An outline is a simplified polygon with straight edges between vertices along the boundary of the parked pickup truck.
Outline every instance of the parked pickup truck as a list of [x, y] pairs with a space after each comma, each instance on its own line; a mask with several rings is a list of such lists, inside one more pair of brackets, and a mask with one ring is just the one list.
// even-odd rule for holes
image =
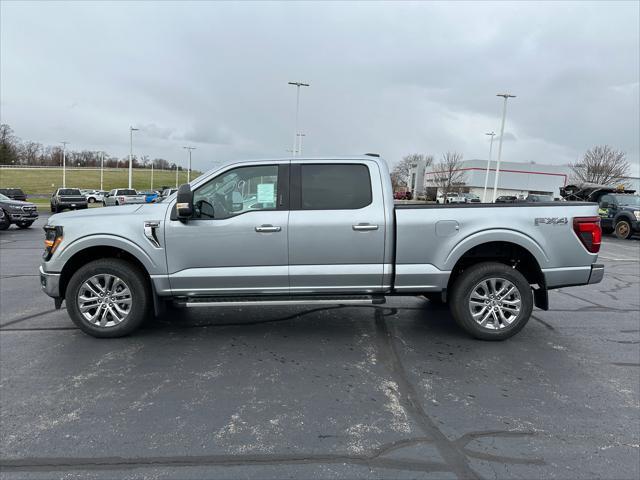
[[114, 189], [103, 196], [103, 206], [115, 206], [131, 204], [142, 204], [146, 203], [146, 196], [143, 194], [138, 194], [134, 189]]
[[56, 213], [61, 212], [66, 209], [74, 210], [79, 209], [86, 209], [88, 206], [86, 197], [81, 193], [79, 189], [71, 188], [58, 188], [52, 195], [50, 201], [51, 212]]
[[38, 214], [36, 205], [30, 202], [14, 200], [0, 193], [0, 230], [5, 230], [9, 228], [11, 224], [15, 224], [18, 228], [23, 229], [29, 228], [38, 217]]
[[420, 295], [449, 304], [455, 320], [465, 330], [479, 339], [498, 340], [508, 338], [525, 327], [534, 306], [548, 310], [548, 289], [601, 282], [605, 267], [596, 263], [602, 237], [597, 205], [584, 202], [444, 205], [424, 204], [395, 205], [387, 163], [375, 156], [265, 160], [230, 163], [206, 173], [159, 203], [66, 213], [50, 217], [45, 229], [45, 250], [40, 270], [41, 286], [59, 308], [64, 299], [70, 317], [83, 332], [98, 337], [116, 337], [132, 333], [151, 312], [158, 313], [169, 303], [190, 307], [217, 307], [242, 305], [383, 303], [388, 295]]

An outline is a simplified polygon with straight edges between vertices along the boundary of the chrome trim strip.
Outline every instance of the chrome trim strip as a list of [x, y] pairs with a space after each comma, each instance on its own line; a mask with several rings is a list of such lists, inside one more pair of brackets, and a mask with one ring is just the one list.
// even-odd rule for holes
[[374, 299], [348, 299], [344, 300], [334, 299], [324, 299], [322, 300], [271, 300], [247, 301], [197, 302], [185, 302], [183, 305], [189, 308], [220, 306], [247, 306], [254, 305], [258, 306], [263, 305], [272, 305], [276, 306], [283, 305], [314, 305], [325, 304], [340, 305], [363, 304], [372, 304]]

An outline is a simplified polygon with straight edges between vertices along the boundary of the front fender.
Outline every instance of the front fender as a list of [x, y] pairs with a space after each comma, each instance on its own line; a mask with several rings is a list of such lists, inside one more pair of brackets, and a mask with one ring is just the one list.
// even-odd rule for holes
[[544, 268], [549, 263], [549, 259], [540, 244], [530, 237], [520, 232], [507, 229], [492, 229], [474, 233], [465, 238], [456, 245], [448, 255], [443, 266], [442, 270], [452, 270], [460, 258], [467, 252], [475, 247], [486, 243], [497, 242], [506, 242], [515, 244], [524, 248], [533, 255], [541, 268]]
[[60, 272], [66, 263], [76, 254], [86, 249], [93, 247], [112, 247], [121, 249], [134, 256], [145, 268], [149, 274], [158, 274], [167, 273], [162, 271], [163, 264], [162, 259], [164, 256], [164, 249], [154, 252], [158, 258], [153, 258], [142, 248], [134, 242], [126, 238], [120, 236], [109, 234], [97, 234], [78, 238], [57, 251], [55, 256], [47, 262], [47, 271], [54, 272]]

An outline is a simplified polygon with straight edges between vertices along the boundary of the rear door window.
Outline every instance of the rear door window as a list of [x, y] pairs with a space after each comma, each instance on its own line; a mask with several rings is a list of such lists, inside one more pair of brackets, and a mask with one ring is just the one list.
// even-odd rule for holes
[[371, 183], [368, 166], [361, 164], [301, 164], [301, 210], [329, 210], [360, 209], [372, 203]]

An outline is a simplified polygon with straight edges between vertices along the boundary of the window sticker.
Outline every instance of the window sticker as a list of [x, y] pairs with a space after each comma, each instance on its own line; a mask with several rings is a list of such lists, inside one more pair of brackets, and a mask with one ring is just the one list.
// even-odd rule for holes
[[257, 184], [257, 202], [262, 204], [267, 203], [275, 203], [275, 185], [272, 183], [268, 183], [264, 184]]

